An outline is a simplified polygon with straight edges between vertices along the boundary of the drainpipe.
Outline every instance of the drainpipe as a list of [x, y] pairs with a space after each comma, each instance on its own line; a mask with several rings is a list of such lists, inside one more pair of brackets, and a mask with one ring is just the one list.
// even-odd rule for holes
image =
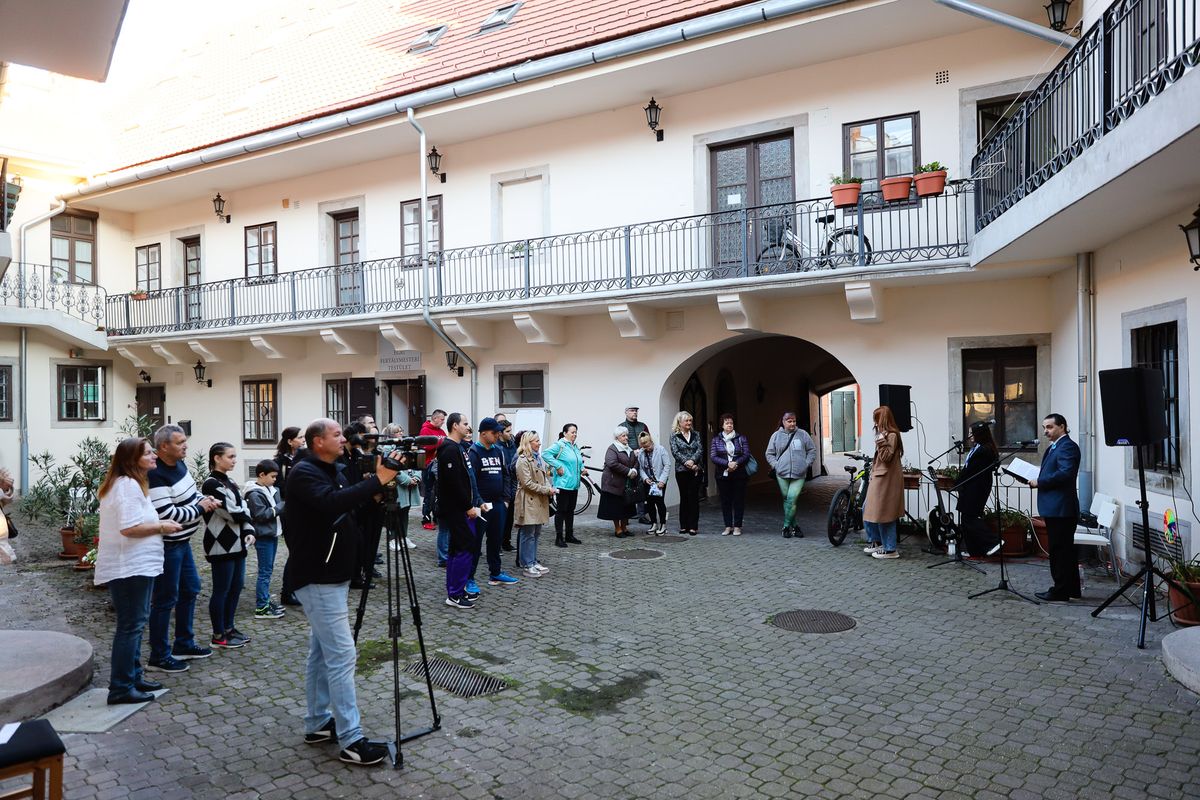
[[1078, 486], [1081, 508], [1090, 508], [1094, 492], [1096, 438], [1094, 431], [1094, 342], [1095, 330], [1093, 278], [1093, 253], [1077, 253], [1077, 306], [1078, 418], [1076, 429], [1076, 437], [1081, 450], [1081, 461], [1078, 476]]
[[933, 0], [937, 3], [969, 15], [1016, 30], [1043, 40], [1069, 49], [1077, 43], [1077, 39], [1065, 33], [1059, 32], [1035, 23], [965, 0]]
[[413, 107], [408, 107], [407, 112], [407, 119], [419, 135], [418, 157], [420, 181], [419, 255], [422, 267], [422, 316], [425, 322], [444, 343], [469, 365], [471, 376], [470, 401], [470, 419], [473, 425], [477, 425], [478, 366], [444, 331], [432, 318], [430, 312], [430, 282], [426, 222], [428, 215], [428, 182], [425, 162], [426, 136], [424, 128], [417, 122]]
[[[27, 329], [21, 326], [18, 362], [18, 393], [20, 460], [19, 488], [23, 495], [29, 485], [29, 451], [28, 426]], [[53, 208], [44, 214], [25, 222], [20, 226], [18, 237], [20, 246], [18, 267], [19, 271], [18, 286], [20, 305], [24, 307], [25, 295], [25, 272], [27, 260], [27, 233], [29, 228], [40, 224], [61, 213], [66, 207], [65, 201], [58, 200]]]

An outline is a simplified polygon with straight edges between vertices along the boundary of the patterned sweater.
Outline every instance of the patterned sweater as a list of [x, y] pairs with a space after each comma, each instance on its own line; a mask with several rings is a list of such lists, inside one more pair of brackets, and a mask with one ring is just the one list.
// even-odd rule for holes
[[247, 554], [245, 537], [255, 532], [249, 511], [237, 486], [225, 473], [214, 471], [203, 485], [203, 494], [222, 501], [223, 506], [204, 514], [205, 528], [203, 543], [206, 558], [209, 562], [245, 558]]
[[183, 526], [181, 531], [163, 536], [164, 542], [187, 542], [200, 527], [202, 514], [199, 504], [201, 496], [184, 462], [180, 461], [170, 467], [160, 459], [157, 464], [148, 474], [149, 496], [160, 519], [178, 522]]

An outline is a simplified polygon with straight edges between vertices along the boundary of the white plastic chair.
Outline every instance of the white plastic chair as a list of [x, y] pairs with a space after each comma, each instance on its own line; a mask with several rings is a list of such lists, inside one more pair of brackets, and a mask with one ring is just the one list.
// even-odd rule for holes
[[1114, 578], [1120, 578], [1111, 537], [1121, 507], [1113, 497], [1098, 493], [1093, 496], [1089, 511], [1097, 519], [1098, 529], [1079, 524], [1074, 535], [1074, 544], [1107, 548]]

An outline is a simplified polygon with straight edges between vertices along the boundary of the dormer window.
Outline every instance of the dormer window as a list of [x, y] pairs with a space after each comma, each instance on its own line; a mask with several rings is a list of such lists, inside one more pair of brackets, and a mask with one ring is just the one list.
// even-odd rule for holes
[[481, 25], [480, 32], [484, 32], [496, 29], [505, 26], [511, 21], [522, 4], [518, 2], [498, 8]]
[[407, 49], [408, 53], [418, 52], [422, 52], [433, 48], [437, 42], [448, 30], [448, 26], [444, 25], [442, 26], [428, 30], [414, 40]]

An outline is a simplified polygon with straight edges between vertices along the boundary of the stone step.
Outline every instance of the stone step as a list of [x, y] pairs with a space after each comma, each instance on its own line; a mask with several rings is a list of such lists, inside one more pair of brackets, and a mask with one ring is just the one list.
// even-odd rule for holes
[[93, 649], [87, 641], [71, 635], [46, 631], [0, 630], [0, 722], [6, 722], [32, 719], [72, 698], [90, 683], [94, 667]]

